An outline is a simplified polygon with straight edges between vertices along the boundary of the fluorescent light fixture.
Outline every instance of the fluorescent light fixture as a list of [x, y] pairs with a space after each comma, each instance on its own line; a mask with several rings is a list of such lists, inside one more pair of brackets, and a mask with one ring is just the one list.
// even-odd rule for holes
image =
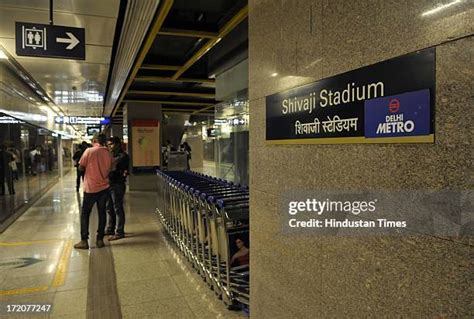
[[449, 3], [440, 5], [433, 9], [425, 12], [420, 15], [422, 16], [426, 16], [431, 15], [448, 8], [452, 6], [461, 2], [463, 1], [461, 0], [456, 0]]
[[272, 73], [271, 76], [274, 77], [278, 76], [278, 73], [274, 72], [276, 73]]
[[8, 57], [2, 49], [0, 49], [0, 59], [3, 59], [8, 60]]

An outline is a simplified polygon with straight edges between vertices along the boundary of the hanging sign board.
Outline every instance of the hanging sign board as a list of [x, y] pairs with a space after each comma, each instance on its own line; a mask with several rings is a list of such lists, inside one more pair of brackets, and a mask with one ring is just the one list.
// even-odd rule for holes
[[85, 29], [66, 26], [62, 26], [21, 22], [15, 22], [16, 36], [16, 54], [19, 56], [27, 56], [53, 58], [61, 58], [68, 59], [85, 60]]
[[315, 82], [266, 97], [266, 139], [268, 144], [314, 144], [363, 143], [434, 143], [435, 64], [435, 48], [429, 48]]

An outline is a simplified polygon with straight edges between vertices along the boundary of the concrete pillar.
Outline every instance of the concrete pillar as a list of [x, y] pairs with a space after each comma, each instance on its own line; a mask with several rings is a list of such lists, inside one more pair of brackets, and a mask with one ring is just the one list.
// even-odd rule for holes
[[162, 127], [163, 137], [162, 139], [164, 143], [168, 140], [177, 148], [179, 147], [184, 131], [184, 125], [185, 121], [190, 119], [190, 114], [170, 114], [166, 119], [166, 123]]
[[[129, 191], [149, 191], [156, 190], [156, 177], [154, 171], [144, 172], [139, 172], [133, 169], [133, 143], [131, 143], [132, 139], [132, 126], [131, 124], [133, 120], [158, 120], [160, 123], [160, 131], [162, 126], [162, 113], [160, 104], [154, 104], [134, 102], [126, 105], [127, 112], [128, 130], [129, 141], [128, 146], [128, 153], [130, 157], [130, 162]], [[160, 141], [155, 145], [149, 147], [155, 147], [161, 150], [162, 140], [162, 134], [160, 134]]]

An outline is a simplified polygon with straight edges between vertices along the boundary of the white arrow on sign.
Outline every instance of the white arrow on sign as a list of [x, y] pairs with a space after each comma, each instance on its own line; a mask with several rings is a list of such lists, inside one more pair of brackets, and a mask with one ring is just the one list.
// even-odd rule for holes
[[66, 32], [66, 35], [70, 38], [56, 38], [56, 41], [59, 43], [69, 43], [69, 45], [65, 48], [69, 50], [70, 50], [74, 48], [80, 42], [72, 33], [68, 32]]

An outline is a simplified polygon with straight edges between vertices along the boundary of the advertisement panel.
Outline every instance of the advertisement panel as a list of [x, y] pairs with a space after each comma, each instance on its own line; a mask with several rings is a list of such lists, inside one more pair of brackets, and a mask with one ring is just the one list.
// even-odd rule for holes
[[159, 120], [134, 120], [131, 122], [132, 126], [132, 167], [152, 167], [160, 165], [160, 143]]

